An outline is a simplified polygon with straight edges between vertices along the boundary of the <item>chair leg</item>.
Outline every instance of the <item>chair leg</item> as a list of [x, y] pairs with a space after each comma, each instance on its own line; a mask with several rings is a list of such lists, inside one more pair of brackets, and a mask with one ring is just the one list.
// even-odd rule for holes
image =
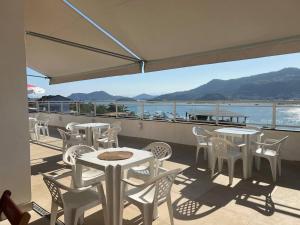
[[197, 144], [196, 155], [195, 165], [197, 165], [198, 161], [199, 153], [200, 150], [200, 146], [198, 145]]
[[153, 217], [153, 205], [151, 204], [147, 204], [143, 206], [143, 217], [144, 223], [142, 224], [147, 225], [152, 225]]
[[76, 213], [74, 209], [64, 209], [64, 219], [65, 225], [77, 225], [78, 218], [77, 220], [76, 216]]
[[275, 158], [270, 158], [269, 160], [271, 168], [272, 175], [274, 183], [275, 181], [276, 183], [277, 173], [277, 159]]
[[207, 148], [205, 147], [203, 148], [204, 154], [204, 160], [207, 160]]
[[56, 223], [58, 209], [58, 205], [54, 202], [52, 200], [51, 208], [50, 223], [50, 225], [55, 225]]
[[255, 157], [255, 165], [257, 170], [260, 170], [261, 158], [259, 157]]
[[223, 167], [223, 159], [222, 158], [218, 158], [218, 171], [221, 172]]
[[47, 126], [46, 131], [47, 136], [51, 136], [49, 134], [49, 128]]
[[213, 178], [215, 169], [216, 163], [217, 158], [215, 158], [213, 157], [211, 161], [211, 178]]
[[232, 159], [228, 159], [228, 163], [229, 177], [229, 184], [231, 185], [233, 181], [234, 171], [235, 161]]
[[167, 202], [169, 213], [170, 221], [171, 225], [174, 225], [173, 210], [171, 198], [170, 194], [167, 198]]
[[281, 160], [282, 159], [278, 158], [278, 173], [280, 177], [281, 175]]

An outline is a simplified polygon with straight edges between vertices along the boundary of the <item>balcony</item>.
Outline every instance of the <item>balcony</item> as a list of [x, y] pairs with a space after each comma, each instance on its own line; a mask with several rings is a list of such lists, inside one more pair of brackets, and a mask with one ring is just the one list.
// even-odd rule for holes
[[[120, 138], [120, 145], [140, 149], [155, 140], [164, 141], [170, 143], [173, 150], [173, 157], [164, 165], [168, 169], [182, 168], [183, 172], [177, 177], [172, 190], [172, 198], [175, 224], [214, 224], [220, 221], [224, 224], [269, 224], [273, 223], [288, 224], [295, 224], [300, 218], [299, 198], [300, 194], [299, 172], [300, 166], [299, 162], [300, 154], [297, 149], [299, 132], [290, 130], [280, 130], [280, 125], [275, 130], [267, 126], [273, 123], [265, 124], [264, 133], [270, 137], [280, 137], [289, 134], [289, 140], [283, 152], [282, 176], [274, 184], [268, 161], [262, 161], [262, 166], [260, 171], [253, 170], [252, 179], [242, 179], [242, 162], [237, 162], [232, 186], [228, 185], [227, 165], [223, 168], [223, 172], [211, 178], [207, 163], [202, 156], [197, 166], [194, 165], [195, 157], [195, 142], [191, 129], [196, 123], [210, 130], [214, 130], [221, 126], [238, 126], [233, 124], [221, 124], [216, 121], [209, 123], [202, 121], [181, 121], [154, 119], [144, 119], [140, 117], [130, 118], [123, 117], [117, 114], [111, 115], [97, 115], [85, 112], [69, 112], [59, 111], [65, 106], [61, 103], [29, 103], [40, 106], [42, 104], [49, 106], [50, 111], [45, 110], [39, 113], [40, 117], [49, 119], [51, 126], [50, 133], [52, 137], [43, 137], [40, 141], [31, 143], [32, 198], [35, 203], [34, 207], [36, 211], [44, 211], [38, 208], [40, 207], [50, 212], [50, 197], [39, 173], [45, 173], [60, 170], [68, 170], [62, 161], [61, 140], [55, 127], [63, 127], [69, 122], [74, 121], [82, 123], [89, 122], [112, 122], [117, 120], [122, 122], [122, 130]], [[142, 224], [142, 218], [138, 209], [132, 205], [125, 205], [123, 217], [124, 224]], [[86, 224], [99, 224], [103, 219], [103, 213], [100, 206], [86, 213]], [[159, 217], [153, 224], [169, 224], [169, 220], [167, 207], [165, 204], [159, 207]], [[41, 218], [36, 212], [32, 212], [34, 224], [42, 224], [47, 222], [45, 218]], [[277, 117], [271, 114], [270, 122]], [[296, 103], [287, 107], [299, 107]], [[54, 112], [54, 105], [58, 106], [58, 111]], [[270, 108], [271, 113], [274, 107], [271, 103]], [[73, 104], [78, 108], [78, 103]]]

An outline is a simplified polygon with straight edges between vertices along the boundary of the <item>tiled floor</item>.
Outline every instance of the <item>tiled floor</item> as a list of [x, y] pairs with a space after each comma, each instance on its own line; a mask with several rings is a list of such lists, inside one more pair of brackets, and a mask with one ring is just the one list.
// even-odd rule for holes
[[[272, 224], [289, 225], [300, 224], [300, 162], [283, 162], [283, 173], [277, 183], [272, 183], [271, 174], [268, 163], [263, 160], [261, 171], [258, 172], [254, 171], [252, 179], [246, 180], [241, 179], [241, 162], [237, 163], [234, 181], [232, 185], [228, 186], [227, 168], [225, 164], [222, 174], [217, 174], [212, 180], [207, 169], [207, 162], [202, 159], [199, 162], [197, 167], [194, 166], [194, 147], [190, 146], [178, 145], [171, 144], [174, 153], [170, 161], [166, 162], [164, 166], [169, 169], [176, 168], [182, 168], [183, 172], [177, 178], [172, 190], [172, 195], [175, 225], [185, 224], [224, 225], [253, 225]], [[50, 196], [42, 180], [40, 173], [44, 173], [65, 168], [61, 160], [62, 156], [61, 152], [58, 150], [61, 145], [60, 140], [53, 138], [43, 139], [44, 144], [31, 144], [32, 186], [32, 200], [46, 209], [50, 212]], [[125, 207], [124, 212], [124, 224], [142, 224], [142, 219], [139, 210], [131, 205]], [[87, 212], [86, 215], [85, 224], [103, 224], [103, 219], [101, 206]], [[125, 137], [120, 137], [120, 145], [138, 148], [142, 148], [152, 141]], [[159, 218], [152, 224], [170, 224], [166, 205], [159, 206]], [[32, 217], [31, 224], [37, 225], [50, 223], [46, 220], [41, 218], [35, 213], [31, 211]]]

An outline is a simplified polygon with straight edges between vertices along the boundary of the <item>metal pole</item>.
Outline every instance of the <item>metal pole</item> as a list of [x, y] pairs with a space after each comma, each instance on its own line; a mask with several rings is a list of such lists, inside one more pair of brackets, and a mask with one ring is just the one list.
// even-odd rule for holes
[[94, 107], [94, 115], [96, 118], [97, 114], [97, 107], [96, 102], [93, 103]]
[[176, 101], [174, 101], [173, 108], [173, 121], [176, 122]]
[[116, 100], [115, 104], [115, 108], [116, 118], [118, 118], [118, 104]]
[[63, 102], [61, 102], [61, 113], [63, 114], [64, 113], [63, 106]]
[[49, 100], [48, 103], [48, 113], [51, 113], [50, 104]]
[[40, 102], [36, 101], [36, 106], [37, 110], [35, 111], [39, 112], [39, 103]]
[[218, 124], [219, 126], [219, 117], [220, 105], [221, 104], [217, 103], [216, 108], [216, 122], [215, 120], [217, 126]]
[[80, 115], [80, 102], [78, 102], [78, 115]]
[[274, 129], [276, 128], [276, 105], [277, 107], [276, 103], [273, 103], [272, 106], [272, 123], [271, 128]]
[[144, 117], [144, 101], [139, 102], [141, 103], [141, 115], [140, 119], [142, 119], [143, 121]]

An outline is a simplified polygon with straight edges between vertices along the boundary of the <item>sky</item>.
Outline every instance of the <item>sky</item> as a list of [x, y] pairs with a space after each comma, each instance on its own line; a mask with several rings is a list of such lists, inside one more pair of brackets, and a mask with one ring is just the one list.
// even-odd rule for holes
[[[28, 75], [28, 83], [44, 88], [47, 92], [43, 95], [60, 95], [67, 96], [73, 93], [87, 93], [95, 91], [105, 91], [113, 95], [119, 95], [128, 97], [132, 97], [144, 93], [154, 95], [158, 95], [178, 91], [182, 91], [191, 89], [197, 87], [206, 83], [213, 79], [221, 79], [225, 80], [238, 78], [267, 72], [276, 71], [288, 67], [295, 67], [300, 68], [300, 53], [294, 53], [296, 54], [291, 54], [253, 59], [205, 65], [182, 68], [148, 73], [122, 76], [103, 78], [52, 85], [49, 85], [49, 81], [46, 79], [30, 77]], [[27, 74], [34, 75], [41, 75], [41, 74], [27, 67]]]

